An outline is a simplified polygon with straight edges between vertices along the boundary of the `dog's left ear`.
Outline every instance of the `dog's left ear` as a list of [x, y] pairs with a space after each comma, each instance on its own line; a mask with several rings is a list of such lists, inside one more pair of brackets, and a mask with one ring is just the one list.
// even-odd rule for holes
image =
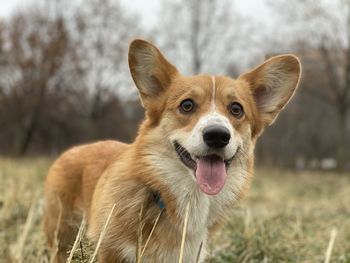
[[136, 39], [130, 44], [128, 58], [130, 71], [134, 81], [138, 89], [143, 106], [147, 109], [152, 99], [156, 99], [160, 94], [161, 92], [165, 91], [170, 84], [173, 77], [178, 74], [177, 69], [171, 64], [167, 60], [155, 46], [145, 40]]
[[287, 104], [293, 95], [298, 85], [301, 73], [301, 65], [299, 59], [293, 55], [282, 55], [280, 56], [276, 56], [271, 58], [253, 70], [240, 76], [239, 79], [243, 79], [249, 84], [258, 110], [260, 114], [263, 127], [262, 128], [273, 123], [279, 113]]

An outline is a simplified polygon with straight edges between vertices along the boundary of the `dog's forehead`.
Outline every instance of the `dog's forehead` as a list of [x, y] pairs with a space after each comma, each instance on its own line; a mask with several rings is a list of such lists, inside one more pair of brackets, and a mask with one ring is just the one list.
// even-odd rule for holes
[[249, 92], [249, 88], [248, 84], [244, 81], [240, 79], [236, 79], [224, 76], [215, 76], [215, 86], [218, 91], [224, 91], [224, 93], [232, 93], [230, 94], [241, 96], [239, 95], [244, 95]]
[[207, 75], [198, 75], [200, 76], [181, 77], [174, 82], [173, 81], [174, 90], [173, 88], [174, 92], [176, 89], [177, 93], [193, 93], [198, 95], [202, 95], [204, 96], [210, 94], [213, 85], [212, 82], [211, 76]]
[[207, 99], [212, 99], [214, 95], [218, 96], [233, 97], [237, 96], [245, 90], [240, 87], [245, 85], [238, 80], [231, 78], [223, 76], [207, 75], [196, 75], [198, 76], [183, 77], [175, 82], [174, 85], [176, 88], [178, 95], [185, 94], [196, 96], [204, 97]]

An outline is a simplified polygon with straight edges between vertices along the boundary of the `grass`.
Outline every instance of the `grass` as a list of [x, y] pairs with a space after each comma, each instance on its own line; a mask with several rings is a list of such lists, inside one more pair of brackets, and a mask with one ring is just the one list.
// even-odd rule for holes
[[[221, 232], [211, 239], [209, 263], [234, 262], [328, 262], [350, 263], [350, 175], [329, 173], [283, 171], [275, 169], [257, 169], [253, 185], [248, 197], [234, 210], [230, 221]], [[15, 160], [1, 158], [0, 166], [0, 262], [49, 262], [50, 252], [45, 243], [41, 220], [43, 212], [43, 181], [51, 161], [44, 158]], [[84, 238], [82, 246], [77, 244], [74, 248], [75, 253], [71, 262], [88, 262], [95, 250]]]

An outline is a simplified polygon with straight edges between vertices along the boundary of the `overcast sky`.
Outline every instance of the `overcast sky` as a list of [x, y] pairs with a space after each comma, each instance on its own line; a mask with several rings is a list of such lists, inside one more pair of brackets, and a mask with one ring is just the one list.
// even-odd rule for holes
[[13, 9], [19, 2], [19, 0], [11, 0], [9, 1], [0, 1], [0, 15], [3, 16], [4, 16], [10, 13]]
[[[154, 25], [157, 20], [156, 16], [161, 0], [150, 0], [146, 1], [144, 0], [132, 0], [134, 1], [126, 0], [121, 0], [122, 4], [130, 10], [133, 11], [139, 12], [142, 17], [142, 19], [145, 24]], [[266, 10], [265, 6], [264, 1], [250, 0], [240, 0], [235, 2], [236, 7], [245, 15], [253, 15], [257, 13], [262, 13]], [[0, 0], [0, 16], [9, 16], [16, 8], [20, 8], [27, 5], [31, 2], [34, 2], [38, 0]]]

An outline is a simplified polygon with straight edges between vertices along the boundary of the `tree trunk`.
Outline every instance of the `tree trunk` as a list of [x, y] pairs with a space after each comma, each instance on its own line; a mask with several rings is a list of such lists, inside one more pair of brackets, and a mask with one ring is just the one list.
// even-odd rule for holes
[[192, 54], [193, 64], [193, 74], [198, 74], [201, 70], [202, 65], [200, 55], [199, 45], [200, 37], [200, 26], [201, 20], [200, 22], [201, 10], [201, 0], [193, 0], [192, 3], [191, 9], [192, 15], [192, 22], [191, 43]]
[[347, 134], [346, 111], [342, 110], [340, 110], [338, 114], [338, 134], [337, 143], [337, 162], [338, 170], [343, 171], [346, 167], [348, 159], [347, 148]]
[[38, 127], [39, 120], [40, 118], [41, 112], [43, 109], [43, 105], [45, 101], [46, 93], [46, 83], [40, 85], [40, 90], [40, 91], [37, 102], [33, 107], [32, 109], [32, 113], [30, 117], [28, 125], [25, 125], [23, 132], [22, 140], [20, 142], [19, 148], [17, 149], [16, 154], [21, 156], [26, 154], [34, 135]]

